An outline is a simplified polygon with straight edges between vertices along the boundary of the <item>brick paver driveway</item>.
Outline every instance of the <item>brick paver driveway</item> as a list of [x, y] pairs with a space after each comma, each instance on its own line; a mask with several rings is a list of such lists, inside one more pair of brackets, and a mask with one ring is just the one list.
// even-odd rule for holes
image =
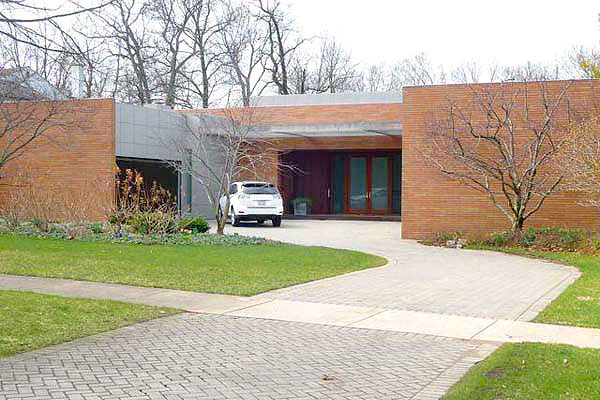
[[318, 245], [359, 250], [387, 257], [390, 262], [387, 266], [279, 290], [261, 295], [270, 298], [429, 312], [447, 314], [504, 319], [530, 320], [578, 276], [575, 269], [546, 262], [492, 252], [449, 249], [424, 246], [412, 241], [401, 239], [401, 226], [400, 222], [284, 220], [281, 228], [274, 228], [267, 224], [260, 226], [250, 223], [238, 228], [228, 226], [229, 232], [258, 236], [307, 245]]
[[472, 342], [430, 336], [287, 322], [195, 314], [185, 314], [151, 321], [0, 361], [0, 399], [212, 399], [412, 399], [442, 373], [470, 354], [478, 346]]
[[[238, 317], [227, 315], [183, 314], [152, 321], [9, 358], [0, 359], [0, 399], [291, 399], [436, 399], [472, 365], [495, 348], [497, 344], [378, 330]], [[227, 229], [241, 234], [262, 236], [297, 243], [355, 249], [382, 255], [390, 260], [390, 265], [258, 295], [264, 297], [320, 303], [341, 304], [509, 319], [529, 319], [576, 277], [572, 269], [532, 260], [492, 253], [433, 248], [400, 240], [400, 223], [340, 221], [284, 221], [282, 228], [247, 226]]]

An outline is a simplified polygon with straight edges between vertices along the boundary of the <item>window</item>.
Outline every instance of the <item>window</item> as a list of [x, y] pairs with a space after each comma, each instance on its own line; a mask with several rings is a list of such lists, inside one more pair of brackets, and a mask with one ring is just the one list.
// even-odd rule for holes
[[277, 189], [273, 184], [265, 183], [251, 183], [242, 185], [242, 189], [244, 193], [249, 194], [277, 194], [279, 193]]
[[229, 192], [230, 196], [232, 194], [235, 194], [237, 191], [237, 186], [236, 184], [232, 184], [230, 187]]

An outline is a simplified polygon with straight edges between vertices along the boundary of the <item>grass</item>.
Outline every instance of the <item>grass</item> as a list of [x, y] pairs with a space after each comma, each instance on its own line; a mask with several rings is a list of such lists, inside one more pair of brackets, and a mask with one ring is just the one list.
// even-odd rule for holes
[[44, 277], [53, 277], [80, 280], [125, 284], [137, 286], [170, 288], [190, 291], [248, 296], [274, 289], [386, 264], [384, 258], [355, 251], [282, 244], [244, 245], [235, 246], [213, 245], [192, 246], [178, 245], [147, 245], [91, 242], [33, 238], [11, 235], [0, 235], [0, 273]]
[[445, 400], [492, 400], [506, 399], [517, 400], [523, 399], [566, 400], [583, 399], [600, 399], [600, 349], [581, 349], [572, 346], [524, 343], [522, 344], [505, 344], [488, 358], [472, 368], [457, 384], [453, 386], [443, 398]]
[[3, 357], [75, 339], [81, 337], [121, 327], [126, 325], [176, 313], [177, 310], [129, 304], [112, 301], [71, 298], [26, 292], [8, 291], [0, 291], [0, 349], [0, 357]]

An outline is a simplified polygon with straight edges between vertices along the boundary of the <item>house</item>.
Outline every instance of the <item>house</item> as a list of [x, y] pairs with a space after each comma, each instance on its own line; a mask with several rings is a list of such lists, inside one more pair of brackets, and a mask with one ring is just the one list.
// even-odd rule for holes
[[[474, 90], [504, 88], [511, 90], [527, 89], [532, 99], [566, 90], [570, 106], [589, 109], [600, 92], [600, 82], [592, 80], [560, 81], [545, 82], [543, 91], [538, 83], [421, 86], [404, 88], [403, 92], [268, 96], [253, 100], [253, 119], [257, 133], [273, 142], [278, 158], [265, 167], [257, 178], [276, 182], [283, 195], [287, 212], [291, 212], [291, 201], [297, 197], [309, 197], [313, 200], [312, 214], [321, 217], [336, 216], [401, 220], [403, 238], [425, 239], [440, 231], [489, 232], [508, 228], [506, 218], [481, 194], [443, 176], [424, 159], [421, 147], [432, 116], [453, 102], [474, 109], [469, 99]], [[61, 185], [62, 190], [75, 192], [90, 181], [97, 181], [109, 188], [114, 179], [115, 165], [125, 168], [135, 168], [179, 194], [179, 208], [195, 214], [210, 217], [214, 214], [200, 186], [187, 176], [181, 176], [163, 164], [166, 158], [180, 163], [164, 144], [165, 138], [175, 132], [184, 133], [186, 119], [191, 114], [208, 112], [204, 110], [174, 111], [116, 103], [112, 99], [66, 100], [74, 115], [85, 115], [85, 125], [74, 124], [66, 147], [58, 146], [46, 137], [9, 167], [13, 169], [32, 164], [37, 170], [50, 171], [38, 184], [50, 187]], [[547, 199], [542, 210], [533, 217], [532, 225], [596, 227], [600, 219], [595, 210], [579, 205], [580, 196], [574, 193], [560, 193]], [[114, 203], [114, 189], [98, 193], [99, 205], [89, 211], [90, 218], [101, 217], [109, 205]], [[279, 164], [294, 165], [293, 171], [278, 168]], [[218, 116], [223, 110], [208, 110]], [[540, 105], [530, 112], [540, 112]]]
[[68, 98], [64, 94], [32, 69], [27, 67], [21, 68], [10, 68], [0, 69], [0, 102], [11, 101], [21, 101], [46, 99], [59, 100]]

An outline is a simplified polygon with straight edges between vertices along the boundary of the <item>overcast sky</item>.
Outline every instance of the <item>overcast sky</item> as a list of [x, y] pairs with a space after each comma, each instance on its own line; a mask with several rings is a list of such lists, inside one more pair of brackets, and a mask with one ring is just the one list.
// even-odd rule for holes
[[290, 6], [290, 12], [295, 18], [298, 26], [308, 35], [333, 35], [351, 52], [355, 60], [367, 64], [384, 62], [391, 63], [424, 51], [434, 64], [449, 67], [463, 62], [476, 61], [480, 64], [490, 64], [494, 62], [504, 65], [522, 64], [528, 61], [550, 63], [563, 56], [575, 45], [600, 47], [600, 24], [597, 17], [600, 12], [600, 0], [504, 0], [500, 1], [478, 0], [282, 0]]

